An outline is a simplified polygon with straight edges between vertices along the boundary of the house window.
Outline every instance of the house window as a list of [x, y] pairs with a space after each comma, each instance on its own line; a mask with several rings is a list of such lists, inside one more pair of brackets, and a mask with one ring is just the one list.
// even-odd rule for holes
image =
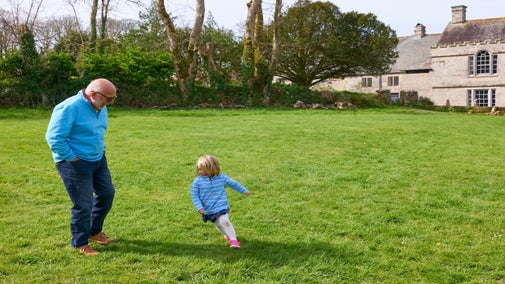
[[391, 100], [393, 103], [397, 103], [400, 99], [400, 97], [399, 93], [391, 93]]
[[399, 77], [397, 76], [389, 76], [387, 79], [387, 86], [398, 86], [399, 84]]
[[498, 60], [497, 55], [493, 55], [492, 58], [492, 74], [497, 74], [498, 68]]
[[474, 56], [469, 56], [468, 61], [468, 75], [474, 75]]
[[498, 55], [491, 55], [488, 51], [483, 50], [474, 55], [468, 57], [468, 75], [492, 75], [498, 73]]
[[372, 87], [372, 78], [362, 78], [362, 87]]
[[477, 54], [476, 61], [476, 73], [477, 75], [482, 74], [490, 74], [490, 57], [488, 52], [486, 51], [481, 51]]
[[494, 89], [476, 89], [472, 90], [467, 90], [467, 102], [468, 106], [473, 106], [490, 107], [495, 106], [496, 102], [496, 90]]
[[476, 106], [488, 106], [489, 102], [488, 101], [488, 90], [475, 90], [474, 93], [474, 101]]

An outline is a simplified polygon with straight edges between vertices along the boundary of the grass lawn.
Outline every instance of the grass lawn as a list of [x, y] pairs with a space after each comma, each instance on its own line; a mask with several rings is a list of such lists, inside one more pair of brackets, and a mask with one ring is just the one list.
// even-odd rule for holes
[[[111, 108], [106, 139], [109, 163], [116, 189], [115, 203], [105, 225], [105, 232], [118, 242], [108, 246], [94, 246], [101, 255], [84, 257], [69, 246], [70, 202], [52, 161], [50, 152], [44, 138], [51, 111], [37, 110], [0, 110], [0, 283], [390, 283], [505, 283], [504, 155], [505, 151], [504, 117], [415, 111], [403, 109], [342, 111], [290, 110], [209, 110], [129, 111]], [[195, 174], [195, 161], [202, 154], [214, 154], [219, 158], [224, 172], [247, 187], [252, 193], [249, 198], [229, 189], [230, 216], [242, 245], [242, 249], [230, 249], [223, 238], [211, 224], [202, 222], [191, 202], [189, 188]]]

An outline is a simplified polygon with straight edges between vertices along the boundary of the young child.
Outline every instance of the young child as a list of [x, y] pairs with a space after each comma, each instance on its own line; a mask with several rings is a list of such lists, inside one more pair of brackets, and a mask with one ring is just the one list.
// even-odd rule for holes
[[192, 201], [196, 209], [202, 216], [203, 222], [211, 221], [220, 232], [224, 234], [225, 239], [229, 242], [231, 248], [240, 248], [240, 244], [236, 236], [235, 230], [228, 217], [229, 207], [225, 187], [227, 186], [249, 197], [250, 193], [246, 188], [236, 181], [230, 178], [225, 174], [221, 172], [220, 164], [216, 157], [209, 155], [204, 155], [197, 160], [196, 169], [198, 176], [193, 181], [190, 189]]

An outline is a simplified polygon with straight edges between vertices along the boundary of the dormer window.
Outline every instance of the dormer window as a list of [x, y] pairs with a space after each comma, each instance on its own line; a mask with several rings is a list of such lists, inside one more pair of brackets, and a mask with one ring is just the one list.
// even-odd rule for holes
[[492, 55], [488, 52], [484, 50], [478, 52], [475, 56], [469, 56], [468, 61], [468, 75], [490, 75], [497, 74], [498, 64], [497, 55]]

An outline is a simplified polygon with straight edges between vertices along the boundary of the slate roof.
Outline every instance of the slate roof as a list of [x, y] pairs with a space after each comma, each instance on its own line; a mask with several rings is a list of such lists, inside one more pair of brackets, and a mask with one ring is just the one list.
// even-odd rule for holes
[[454, 24], [450, 23], [447, 25], [439, 40], [438, 45], [446, 45], [458, 43], [471, 42], [498, 41], [505, 40], [505, 18], [489, 18], [491, 19], [471, 20], [462, 23]]
[[440, 34], [429, 34], [424, 36], [416, 35], [401, 37], [399, 38], [399, 42], [396, 49], [399, 53], [396, 63], [391, 66], [391, 73], [396, 73], [420, 70], [431, 70], [431, 61], [430, 57], [431, 53], [431, 46], [436, 45], [440, 38]]
[[470, 20], [457, 24], [449, 23], [444, 30], [442, 34], [414, 35], [410, 36], [400, 37], [396, 50], [400, 53], [396, 63], [391, 66], [391, 73], [400, 73], [431, 70], [431, 47], [438, 45], [448, 45], [460, 43], [470, 43], [492, 41], [505, 41], [505, 17], [503, 18], [496, 18], [476, 20]]

